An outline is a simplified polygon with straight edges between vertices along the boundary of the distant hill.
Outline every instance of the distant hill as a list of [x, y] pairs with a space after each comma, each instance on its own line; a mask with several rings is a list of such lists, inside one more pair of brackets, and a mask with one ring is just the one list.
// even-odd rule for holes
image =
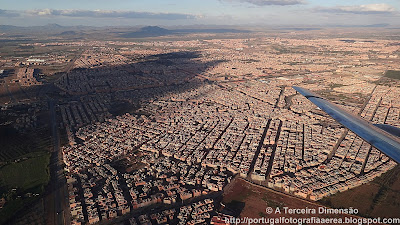
[[19, 27], [10, 25], [0, 25], [0, 31], [2, 32], [13, 31], [19, 29]]
[[54, 23], [52, 24], [48, 24], [42, 27], [52, 28], [53, 29], [61, 28], [65, 27], [58, 24]]
[[63, 31], [65, 32], [61, 32], [61, 33], [57, 35], [60, 36], [68, 36], [77, 35], [78, 33], [74, 31]]
[[122, 37], [128, 37], [126, 38], [133, 37], [139, 38], [142, 37], [153, 37], [169, 35], [175, 33], [171, 30], [166, 29], [156, 26], [147, 26], [142, 28], [137, 31], [128, 33], [122, 35]]
[[169, 33], [170, 31], [167, 29], [162, 28], [157, 26], [148, 26], [141, 28], [139, 32], [148, 33], [161, 33], [161, 34], [165, 33]]

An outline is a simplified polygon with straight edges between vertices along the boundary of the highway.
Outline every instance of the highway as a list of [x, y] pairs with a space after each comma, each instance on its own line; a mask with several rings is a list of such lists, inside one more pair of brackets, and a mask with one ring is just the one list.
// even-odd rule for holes
[[[58, 225], [70, 224], [70, 216], [68, 198], [68, 193], [66, 179], [63, 173], [63, 163], [59, 133], [55, 105], [55, 100], [47, 95], [54, 86], [53, 84], [49, 84], [43, 86], [37, 93], [38, 96], [45, 96], [47, 99], [49, 108], [50, 118], [49, 124], [51, 129], [53, 142], [53, 150], [51, 153], [49, 169], [50, 171], [50, 180], [44, 199], [45, 204], [46, 224], [53, 225], [53, 224]], [[73, 68], [74, 63], [84, 51], [83, 49], [70, 63], [65, 70], [68, 72]]]
[[65, 177], [63, 173], [62, 156], [60, 146], [60, 140], [56, 116], [55, 105], [54, 100], [50, 99], [48, 102], [50, 114], [52, 136], [53, 140], [53, 149], [50, 160], [50, 171], [51, 179], [48, 187], [47, 194], [45, 198], [45, 202], [46, 224], [54, 224], [58, 225], [69, 224], [69, 212], [65, 210], [69, 208], [67, 208], [67, 188], [66, 181]]

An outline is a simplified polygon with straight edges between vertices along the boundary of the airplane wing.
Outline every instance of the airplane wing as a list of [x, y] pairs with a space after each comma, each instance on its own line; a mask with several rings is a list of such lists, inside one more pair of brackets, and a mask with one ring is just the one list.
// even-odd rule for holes
[[349, 129], [363, 139], [395, 161], [399, 163], [400, 161], [400, 138], [393, 135], [388, 132], [397, 133], [399, 128], [394, 127], [387, 125], [380, 125], [382, 124], [375, 125], [352, 113], [345, 110], [326, 100], [320, 96], [306, 89], [300, 87], [292, 86], [295, 90], [304, 96], [313, 103], [328, 114], [338, 122]]

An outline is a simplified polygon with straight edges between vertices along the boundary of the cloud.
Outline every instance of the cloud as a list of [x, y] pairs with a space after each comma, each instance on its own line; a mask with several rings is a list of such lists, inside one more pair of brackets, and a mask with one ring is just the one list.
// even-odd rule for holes
[[394, 7], [388, 4], [384, 3], [379, 3], [381, 4], [369, 4], [365, 5], [347, 6], [326, 7], [323, 7], [315, 8], [315, 11], [319, 12], [338, 13], [342, 13], [363, 14], [388, 14], [395, 12], [396, 10]]
[[195, 17], [194, 15], [175, 13], [155, 13], [147, 12], [125, 11], [103, 10], [62, 10], [44, 9], [39, 10], [34, 10], [26, 11], [29, 15], [48, 16], [55, 16], [78, 17], [102, 18], [133, 18], [156, 19], [175, 20], [184, 19], [194, 19]]
[[129, 18], [152, 19], [172, 20], [189, 19], [195, 19], [196, 17], [195, 15], [175, 13], [158, 13], [146, 12], [126, 11], [104, 10], [76, 10], [72, 9], [66, 10], [42, 9], [21, 11], [17, 11], [3, 10], [0, 9], [0, 17], [7, 17], [24, 15], [40, 17], [53, 17], [57, 16], [70, 17], [93, 18]]
[[258, 6], [277, 5], [285, 6], [286, 5], [292, 5], [305, 4], [304, 0], [223, 0], [221, 1], [234, 2], [244, 2], [252, 4]]

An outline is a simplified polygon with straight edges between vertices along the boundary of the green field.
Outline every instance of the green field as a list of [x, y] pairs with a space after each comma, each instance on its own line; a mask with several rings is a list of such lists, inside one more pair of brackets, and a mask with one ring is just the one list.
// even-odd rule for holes
[[400, 79], [400, 71], [392, 70], [388, 70], [386, 71], [384, 76], [389, 78], [396, 79]]
[[38, 197], [26, 196], [27, 193], [38, 194], [42, 193], [50, 178], [49, 169], [50, 153], [46, 152], [37, 152], [36, 155], [30, 154], [28, 159], [17, 162], [10, 163], [0, 168], [0, 197], [4, 197], [7, 201], [5, 207], [0, 212], [0, 224], [2, 224], [14, 215], [25, 206], [31, 204]]
[[19, 159], [23, 156], [29, 156], [29, 153], [42, 152], [47, 151], [51, 146], [51, 140], [49, 136], [49, 132], [45, 129], [33, 131], [29, 134], [24, 134], [20, 133], [13, 128], [4, 126], [0, 126], [0, 146], [2, 146], [0, 149], [0, 164], [10, 162], [16, 159]]
[[2, 187], [6, 187], [7, 189], [16, 188], [20, 189], [23, 191], [32, 191], [37, 193], [41, 192], [43, 186], [48, 183], [49, 177], [49, 173], [48, 169], [50, 153], [41, 153], [40, 155], [24, 160], [15, 163], [11, 163], [4, 166], [0, 169], [0, 183]]

